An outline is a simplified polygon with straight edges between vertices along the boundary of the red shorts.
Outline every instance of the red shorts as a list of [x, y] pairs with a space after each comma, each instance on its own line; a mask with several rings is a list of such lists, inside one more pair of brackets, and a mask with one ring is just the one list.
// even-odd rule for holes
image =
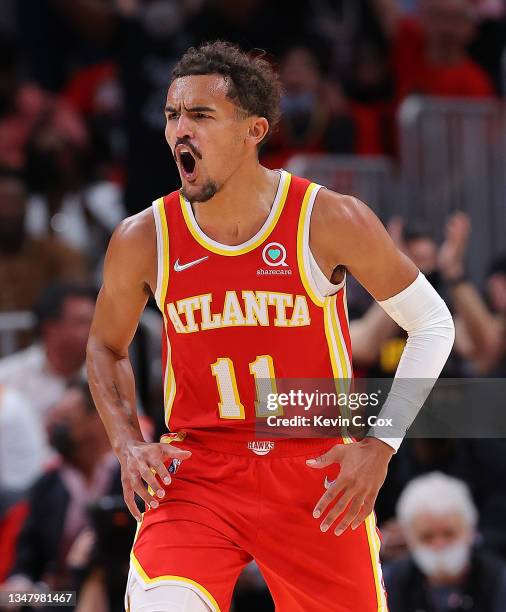
[[279, 612], [387, 612], [386, 598], [382, 583], [379, 555], [380, 542], [373, 514], [359, 527], [336, 537], [332, 528], [323, 534], [319, 527], [322, 519], [314, 520], [311, 512], [324, 491], [324, 479], [335, 480], [339, 468], [335, 465], [321, 471], [306, 467], [306, 459], [318, 456], [336, 442], [329, 440], [279, 440], [267, 454], [260, 456], [248, 449], [246, 443], [233, 440], [201, 440], [189, 436], [177, 446], [193, 451], [192, 456], [180, 464], [159, 507], [145, 511], [132, 549], [131, 568], [148, 588], [160, 584], [185, 584], [199, 593], [212, 610], [228, 611], [235, 583], [242, 569], [254, 558], [262, 572]]

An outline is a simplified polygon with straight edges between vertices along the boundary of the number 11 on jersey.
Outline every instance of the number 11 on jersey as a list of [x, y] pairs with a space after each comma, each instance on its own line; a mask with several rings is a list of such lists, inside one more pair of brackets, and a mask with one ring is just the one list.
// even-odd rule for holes
[[[245, 419], [245, 409], [240, 400], [236, 379], [234, 365], [231, 359], [227, 357], [219, 357], [211, 366], [212, 375], [216, 378], [220, 400], [218, 407], [220, 418], [227, 419]], [[256, 417], [265, 418], [271, 415], [282, 415], [282, 406], [273, 411], [268, 409], [267, 404], [269, 394], [277, 394], [276, 384], [273, 361], [271, 355], [260, 355], [254, 361], [249, 363], [249, 371], [254, 380], [256, 393], [255, 408]]]

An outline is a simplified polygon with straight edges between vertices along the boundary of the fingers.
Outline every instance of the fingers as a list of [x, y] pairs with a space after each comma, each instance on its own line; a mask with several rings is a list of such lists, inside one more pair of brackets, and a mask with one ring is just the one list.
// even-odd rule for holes
[[170, 444], [166, 443], [159, 443], [158, 445], [162, 450], [165, 456], [172, 458], [177, 458], [182, 460], [187, 459], [191, 456], [191, 452], [187, 450], [177, 448]]
[[[334, 532], [336, 536], [340, 536], [350, 525], [357, 515], [361, 508], [363, 504], [363, 500], [359, 497], [355, 497], [351, 502], [348, 507], [345, 513], [339, 521], [335, 527]], [[336, 514], [336, 518], [338, 517], [340, 513]]]
[[137, 506], [135, 502], [135, 498], [133, 489], [124, 485], [123, 487], [124, 493], [124, 499], [128, 509], [137, 522], [140, 522], [142, 519], [142, 515]]
[[169, 485], [171, 482], [171, 477], [165, 465], [160, 461], [152, 465], [161, 481], [166, 485]]
[[322, 455], [318, 457], [311, 459], [306, 460], [306, 465], [312, 468], [321, 469], [327, 467], [332, 464], [340, 461], [343, 455], [345, 445], [337, 444], [328, 451]]
[[134, 487], [134, 491], [146, 504], [148, 506], [152, 508], [158, 508], [159, 503], [155, 497], [149, 493], [147, 489], [144, 486], [140, 478], [137, 483]]
[[164, 497], [166, 491], [161, 487], [154, 474], [154, 470], [146, 465], [144, 469], [141, 471], [141, 475], [142, 479], [146, 482], [153, 492], [160, 498]]
[[356, 517], [353, 521], [351, 525], [352, 529], [356, 529], [373, 511], [374, 505], [374, 500], [366, 500], [363, 505], [360, 511]]
[[313, 512], [313, 518], [319, 518], [328, 509], [335, 500], [337, 500], [322, 522], [320, 528], [323, 533], [327, 531], [340, 516], [340, 519], [334, 528], [334, 534], [339, 537], [351, 525], [352, 529], [356, 529], [369, 515], [373, 510], [375, 499], [374, 497], [367, 497], [361, 492], [351, 485], [346, 487], [338, 478], [333, 485], [325, 492], [317, 503]]
[[[171, 482], [171, 475], [164, 463], [165, 458], [177, 458], [181, 460], [191, 457], [191, 452], [177, 448], [165, 443], [134, 443], [120, 459], [122, 466], [122, 478], [125, 502], [129, 510], [137, 521], [142, 520], [142, 515], [136, 505], [135, 498], [135, 493], [151, 508], [157, 508], [159, 504], [157, 498], [164, 498], [166, 493], [162, 483], [168, 486]], [[145, 482], [149, 489], [144, 486]]]
[[330, 510], [325, 518], [320, 525], [320, 529], [324, 532], [326, 532], [334, 522], [343, 512], [349, 503], [352, 498], [353, 494], [351, 491], [345, 491], [331, 510]]
[[340, 489], [332, 485], [325, 492], [317, 503], [314, 509], [313, 514], [313, 518], [319, 518], [325, 511], [328, 507], [336, 498]]

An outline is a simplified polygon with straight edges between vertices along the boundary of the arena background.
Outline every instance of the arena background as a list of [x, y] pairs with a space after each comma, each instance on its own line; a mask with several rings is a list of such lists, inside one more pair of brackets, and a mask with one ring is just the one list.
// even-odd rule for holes
[[[334, 189], [360, 197], [378, 213], [398, 245], [410, 255], [451, 307], [456, 323], [456, 344], [443, 376], [504, 378], [506, 371], [506, 131], [504, 97], [506, 90], [506, 8], [500, 0], [0, 0], [0, 591], [44, 591], [49, 589], [78, 591], [78, 612], [121, 611], [130, 544], [135, 524], [123, 505], [118, 469], [83, 381], [86, 339], [108, 239], [120, 219], [146, 208], [155, 197], [178, 188], [177, 171], [163, 137], [163, 107], [171, 66], [188, 47], [205, 40], [226, 39], [267, 57], [279, 67], [284, 87], [282, 124], [260, 153], [264, 165], [284, 168]], [[404, 524], [396, 519], [396, 504], [403, 489], [414, 477], [438, 471], [466, 482], [480, 518], [472, 526], [475, 547], [495, 561], [497, 602], [479, 610], [506, 611], [506, 526], [506, 442], [500, 439], [407, 439], [395, 457], [377, 503], [378, 522], [382, 528], [385, 574], [395, 575], [398, 560], [409, 555]], [[356, 376], [393, 376], [404, 343], [404, 334], [374, 308], [371, 297], [350, 278], [348, 292]], [[156, 439], [163, 431], [160, 355], [160, 316], [150, 302], [131, 348], [145, 438]], [[273, 610], [257, 567], [250, 565], [240, 579], [234, 602], [234, 612]], [[464, 599], [445, 607], [443, 596], [436, 610], [467, 609]], [[391, 612], [403, 611], [391, 591]], [[443, 484], [435, 479], [434, 496]]]

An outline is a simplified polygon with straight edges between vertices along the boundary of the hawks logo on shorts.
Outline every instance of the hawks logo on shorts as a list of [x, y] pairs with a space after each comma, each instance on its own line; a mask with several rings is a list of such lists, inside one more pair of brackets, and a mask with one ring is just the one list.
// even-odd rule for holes
[[275, 442], [259, 441], [251, 441], [247, 443], [247, 448], [251, 450], [258, 455], [265, 455], [271, 451], [275, 446]]

